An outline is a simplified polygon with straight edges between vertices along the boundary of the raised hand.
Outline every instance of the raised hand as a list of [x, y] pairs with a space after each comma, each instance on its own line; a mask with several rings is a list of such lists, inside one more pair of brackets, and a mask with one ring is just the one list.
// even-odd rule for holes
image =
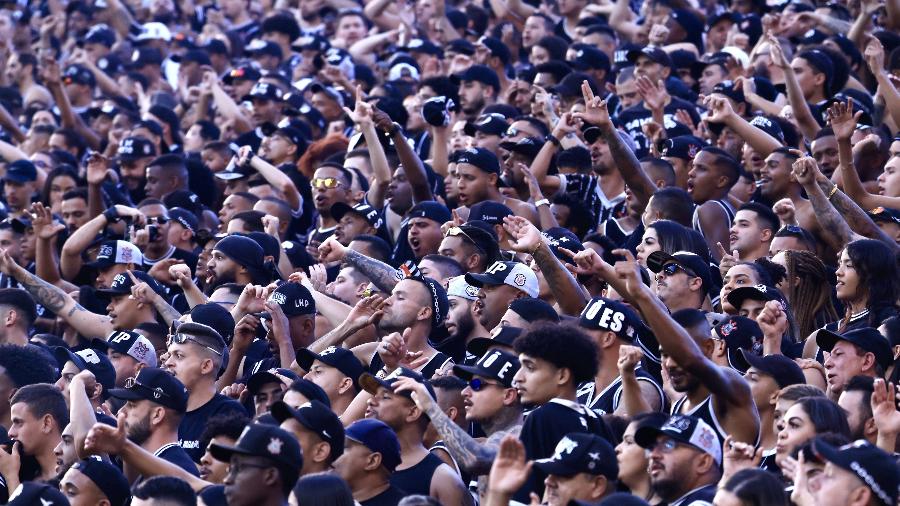
[[864, 50], [864, 57], [872, 73], [876, 75], [885, 71], [885, 67], [884, 63], [885, 59], [885, 53], [883, 45], [878, 38], [871, 36]]
[[543, 239], [539, 230], [526, 218], [519, 216], [509, 216], [504, 218], [504, 228], [510, 235], [510, 248], [514, 251], [531, 254], [535, 251]]
[[190, 267], [182, 262], [181, 264], [176, 264], [169, 267], [169, 274], [178, 286], [182, 289], [193, 284]]
[[817, 164], [813, 158], [808, 156], [804, 156], [795, 161], [792, 166], [792, 173], [797, 181], [803, 186], [806, 187], [816, 184], [817, 175], [819, 171]]
[[852, 101], [848, 100], [847, 102], [835, 102], [827, 111], [829, 123], [833, 131], [836, 138], [840, 141], [846, 141], [850, 139], [857, 126], [857, 123], [863, 112], [859, 111], [854, 114]]
[[423, 411], [427, 411], [432, 406], [434, 401], [424, 384], [419, 382], [412, 378], [402, 376], [397, 378], [393, 386], [394, 393], [410, 392], [412, 401]]
[[386, 370], [392, 371], [398, 367], [409, 352], [404, 338], [401, 334], [394, 332], [382, 338], [381, 342], [377, 348], [377, 352], [385, 365]]
[[762, 457], [762, 450], [758, 450], [752, 445], [734, 440], [732, 436], [728, 435], [724, 441], [723, 450], [723, 477], [728, 477], [732, 476], [739, 471], [745, 469], [758, 467]]
[[617, 361], [617, 367], [620, 373], [620, 375], [633, 374], [636, 367], [640, 362], [643, 357], [643, 352], [638, 346], [622, 345], [619, 350], [619, 357]]
[[706, 118], [707, 122], [722, 123], [732, 116], [736, 114], [729, 100], [726, 98], [719, 96], [709, 96], [703, 97], [703, 101], [708, 108], [708, 112]]
[[267, 215], [262, 218], [265, 233], [276, 238], [279, 238], [280, 219], [276, 216], [271, 215]]
[[177, 280], [171, 272], [170, 268], [176, 265], [183, 264], [183, 260], [170, 258], [159, 261], [153, 265], [148, 272], [149, 275], [161, 283], [168, 285], [173, 285], [177, 283]]
[[622, 256], [624, 260], [617, 261], [613, 267], [616, 275], [621, 280], [625, 282], [625, 287], [629, 295], [633, 298], [637, 297], [645, 287], [640, 276], [640, 267], [631, 252], [626, 249], [618, 249], [613, 251], [613, 254]]
[[361, 86], [357, 86], [354, 108], [352, 111], [347, 107], [343, 107], [344, 111], [353, 122], [361, 127], [373, 125], [373, 112], [374, 106], [364, 101]]
[[0, 473], [8, 482], [19, 483], [19, 479], [18, 477], [21, 466], [21, 441], [14, 441], [10, 452], [8, 453], [0, 448]]
[[606, 101], [599, 97], [595, 97], [587, 81], [582, 82], [582, 91], [585, 103], [585, 111], [581, 113], [574, 113], [573, 116], [589, 124], [600, 127], [607, 125], [612, 125]]
[[652, 26], [649, 35], [649, 41], [650, 45], [659, 46], [664, 45], [668, 39], [670, 31], [664, 24], [657, 23]]
[[9, 254], [6, 249], [0, 248], [0, 272], [11, 276], [17, 265]]
[[327, 284], [327, 273], [326, 266], [320, 263], [309, 266], [309, 279], [316, 291], [323, 293]]
[[581, 275], [597, 275], [602, 277], [612, 272], [612, 266], [605, 262], [599, 254], [592, 248], [587, 248], [577, 253], [575, 253], [565, 248], [559, 248], [559, 251], [572, 258], [575, 266], [575, 273]]
[[532, 462], [526, 460], [524, 446], [517, 437], [508, 434], [500, 443], [499, 449], [490, 471], [489, 476], [488, 489], [492, 492], [509, 496], [514, 495], [526, 482], [531, 472]]
[[94, 152], [89, 157], [87, 161], [87, 180], [90, 185], [100, 185], [106, 180], [109, 173], [109, 162], [107, 158], [98, 152]]
[[268, 312], [271, 318], [272, 325], [271, 329], [275, 339], [279, 346], [286, 345], [290, 347], [292, 346], [291, 340], [290, 325], [287, 317], [282, 309], [281, 305], [271, 300], [267, 300], [263, 306]]
[[259, 285], [248, 284], [244, 288], [235, 306], [239, 313], [257, 313], [265, 310], [265, 304], [268, 292], [266, 287]]
[[652, 111], [662, 110], [671, 98], [667, 91], [663, 80], [655, 82], [645, 75], [641, 75], [636, 81], [637, 88], [646, 108]]
[[244, 383], [234, 383], [231, 385], [226, 386], [222, 389], [221, 394], [225, 396], [243, 403], [249, 395], [249, 391]]
[[793, 479], [794, 487], [790, 497], [791, 501], [797, 506], [812, 506], [814, 503], [814, 499], [808, 487], [808, 481], [807, 472], [805, 466], [805, 455], [801, 449], [797, 458], [794, 467]]
[[765, 36], [770, 48], [770, 57], [774, 65], [784, 70], [789, 69], [789, 61], [784, 57], [784, 52], [778, 39], [772, 32], [768, 32]]
[[125, 413], [121, 412], [118, 415], [116, 427], [111, 426], [104, 423], [97, 423], [91, 428], [86, 437], [84, 443], [85, 450], [90, 454], [106, 454], [115, 455], [120, 453], [126, 444], [125, 425]]
[[569, 134], [574, 133], [578, 130], [576, 121], [572, 113], [566, 112], [561, 115], [556, 122], [552, 133], [556, 138], [561, 138]]
[[345, 323], [357, 328], [362, 328], [370, 324], [377, 324], [383, 315], [382, 305], [385, 299], [380, 295], [376, 294], [364, 298], [358, 301], [345, 318]]
[[32, 204], [32, 225], [37, 238], [43, 240], [51, 240], [66, 228], [65, 224], [54, 222], [51, 211], [39, 202]]
[[528, 166], [523, 163], [517, 163], [518, 170], [523, 174], [524, 178], [528, 185], [529, 189], [529, 193], [532, 201], [538, 201], [544, 197], [537, 179]]
[[897, 410], [896, 397], [896, 386], [892, 383], [887, 382], [880, 378], [875, 380], [873, 393], [871, 397], [871, 407], [876, 427], [878, 430], [879, 435], [895, 435], [900, 434], [900, 411]]
[[388, 134], [392, 134], [397, 128], [393, 121], [387, 113], [381, 110], [376, 107], [372, 107], [372, 119], [376, 128]]
[[320, 262], [327, 263], [344, 261], [348, 248], [339, 243], [333, 236], [329, 236], [318, 248], [319, 258]]
[[740, 262], [740, 256], [738, 250], [734, 250], [730, 253], [720, 242], [717, 245], [721, 258], [719, 266], [720, 272], [723, 277], [727, 274], [728, 270], [739, 262]]
[[773, 206], [773, 211], [779, 218], [781, 226], [790, 225], [796, 225], [797, 223], [795, 215], [796, 210], [790, 198], [785, 198], [776, 202]]
[[779, 301], [768, 301], [761, 312], [756, 319], [757, 323], [763, 332], [764, 338], [782, 337], [787, 330], [788, 326], [788, 322], [786, 314], [783, 307]]
[[140, 280], [135, 277], [132, 271], [127, 271], [128, 276], [131, 278], [132, 284], [130, 297], [138, 303], [152, 306], [156, 298], [159, 297], [150, 287], [147, 283]]

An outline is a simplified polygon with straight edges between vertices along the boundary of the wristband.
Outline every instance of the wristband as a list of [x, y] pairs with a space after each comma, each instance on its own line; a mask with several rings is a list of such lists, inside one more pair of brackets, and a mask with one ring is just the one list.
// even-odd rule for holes
[[114, 223], [118, 221], [120, 217], [115, 207], [110, 207], [104, 211], [103, 215], [106, 219], [108, 223]]
[[548, 206], [550, 205], [550, 201], [548, 199], [544, 198], [539, 200], [534, 203], [535, 207], [539, 207], [543, 205], [547, 205]]
[[548, 141], [552, 143], [557, 147], [561, 147], [561, 143], [560, 139], [557, 138], [551, 134], [548, 134], [545, 139], [545, 141]]

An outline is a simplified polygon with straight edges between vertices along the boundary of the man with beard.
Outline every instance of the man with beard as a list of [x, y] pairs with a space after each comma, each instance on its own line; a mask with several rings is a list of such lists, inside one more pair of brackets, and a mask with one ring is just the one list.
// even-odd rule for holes
[[516, 299], [526, 297], [537, 297], [539, 291], [537, 278], [533, 270], [521, 263], [508, 261], [498, 261], [493, 264], [482, 274], [469, 273], [465, 274], [465, 280], [468, 284], [479, 288], [478, 297], [474, 304], [474, 314], [483, 328], [491, 331], [497, 326], [508, 309], [511, 302]]
[[735, 370], [718, 366], [711, 358], [716, 345], [711, 338], [711, 327], [704, 312], [694, 309], [677, 310], [671, 315], [650, 287], [643, 284], [636, 261], [628, 250], [615, 250], [613, 254], [622, 254], [626, 260], [617, 262], [614, 268], [622, 289], [618, 292], [630, 299], [642, 315], [659, 343], [662, 359], [662, 364], [671, 380], [674, 390], [686, 394], [674, 404], [670, 413], [675, 415], [682, 414], [698, 417], [716, 430], [719, 446], [729, 434], [737, 441], [755, 444], [759, 436], [759, 417], [748, 382]]
[[445, 325], [449, 335], [448, 340], [466, 345], [474, 338], [488, 336], [489, 332], [473, 316], [473, 306], [478, 300], [479, 288], [468, 284], [464, 276], [458, 276], [449, 280], [447, 291], [449, 307]]
[[139, 202], [145, 197], [146, 169], [157, 154], [156, 148], [150, 140], [143, 137], [127, 137], [120, 142], [117, 151], [116, 160], [118, 164], [120, 179], [119, 189], [129, 196], [132, 202]]
[[188, 394], [183, 384], [168, 372], [158, 368], [143, 368], [134, 379], [127, 382], [125, 388], [114, 389], [110, 392], [113, 397], [127, 401], [118, 416], [128, 439], [158, 457], [179, 466], [194, 475], [199, 476], [197, 467], [185, 450], [179, 444], [178, 429], [188, 404]]
[[682, 504], [686, 505], [711, 503], [716, 493], [716, 486], [721, 474], [719, 468], [722, 462], [722, 449], [713, 429], [709, 424], [697, 417], [685, 415], [674, 415], [659, 429], [649, 426], [641, 427], [634, 435], [635, 443], [649, 451], [649, 470], [651, 487], [657, 495], [669, 504]]
[[461, 110], [466, 118], [471, 121], [478, 117], [487, 105], [495, 103], [501, 90], [500, 80], [495, 72], [490, 68], [484, 65], [473, 65], [464, 71], [452, 77], [459, 83], [459, 98]]
[[271, 272], [264, 266], [264, 252], [259, 244], [248, 237], [235, 235], [231, 235], [218, 242], [214, 248], [207, 266], [206, 290], [209, 294], [220, 285], [228, 283], [267, 285], [271, 280]]

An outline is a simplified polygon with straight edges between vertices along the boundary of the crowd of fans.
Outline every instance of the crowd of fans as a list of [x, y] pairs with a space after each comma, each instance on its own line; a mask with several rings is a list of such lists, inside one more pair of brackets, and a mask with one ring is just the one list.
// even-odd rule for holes
[[47, 0], [0, 3], [0, 504], [55, 506], [225, 505], [504, 506], [511, 504], [725, 506], [898, 506], [900, 397], [900, 0], [642, 0], [217, 0]]

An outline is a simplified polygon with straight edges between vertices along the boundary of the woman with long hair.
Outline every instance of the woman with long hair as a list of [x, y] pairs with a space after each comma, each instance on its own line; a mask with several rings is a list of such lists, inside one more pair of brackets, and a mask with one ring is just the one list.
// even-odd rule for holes
[[783, 487], [783, 482], [774, 474], [759, 468], [747, 468], [737, 472], [729, 478], [719, 488], [712, 504], [719, 505], [766, 506], [788, 506], [789, 502]]
[[839, 318], [832, 301], [833, 275], [820, 259], [812, 252], [804, 251], [786, 250], [774, 256], [771, 261], [785, 267], [786, 277], [778, 286], [791, 306], [801, 338], [806, 339], [812, 332]]
[[[641, 267], [647, 267], [647, 259], [652, 252], [661, 251], [670, 254], [680, 251], [691, 251], [703, 256], [700, 251], [695, 251], [695, 242], [690, 234], [691, 230], [673, 221], [665, 220], [658, 220], [647, 227], [636, 249], [636, 258]], [[708, 250], [705, 255], [708, 257]]]
[[650, 487], [650, 478], [647, 472], [649, 461], [648, 453], [634, 441], [634, 435], [641, 427], [650, 427], [661, 428], [668, 418], [665, 414], [657, 412], [651, 412], [634, 416], [632, 420], [627, 426], [620, 442], [615, 448], [616, 455], [619, 468], [619, 482], [630, 490], [633, 495], [643, 499], [652, 504], [660, 504], [661, 500]]
[[83, 184], [75, 169], [68, 165], [62, 165], [50, 171], [47, 176], [41, 194], [41, 202], [55, 214], [61, 214], [61, 204], [65, 193]]
[[784, 459], [791, 456], [795, 448], [817, 435], [830, 432], [849, 438], [850, 432], [846, 412], [836, 403], [824, 397], [806, 397], [799, 400], [788, 409], [780, 422], [776, 450], [776, 463], [782, 468]]
[[761, 258], [752, 262], [740, 261], [731, 266], [723, 276], [723, 285], [720, 291], [720, 299], [722, 311], [728, 314], [738, 314], [739, 308], [734, 308], [727, 300], [728, 294], [735, 289], [747, 286], [763, 285], [775, 288], [785, 278], [786, 272], [783, 267], [765, 258]]

